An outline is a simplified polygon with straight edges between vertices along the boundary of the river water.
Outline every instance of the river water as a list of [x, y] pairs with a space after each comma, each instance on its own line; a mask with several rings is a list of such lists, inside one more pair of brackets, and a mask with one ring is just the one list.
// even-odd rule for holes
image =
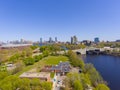
[[95, 67], [99, 73], [100, 73], [104, 80], [108, 82], [108, 86], [109, 86], [111, 90], [120, 90], [120, 57], [107, 55], [87, 55], [83, 57], [83, 58], [86, 64], [87, 63], [92, 63]]

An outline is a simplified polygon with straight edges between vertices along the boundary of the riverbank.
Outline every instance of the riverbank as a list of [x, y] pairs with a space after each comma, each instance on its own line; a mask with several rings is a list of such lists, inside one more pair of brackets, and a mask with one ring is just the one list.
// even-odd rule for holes
[[119, 56], [105, 55], [86, 55], [81, 58], [83, 58], [85, 63], [92, 63], [97, 70], [103, 78], [106, 82], [107, 80], [108, 86], [109, 86], [111, 90], [120, 90], [119, 88], [120, 80], [119, 75], [120, 77], [120, 69], [119, 71], [120, 67], [120, 57]]
[[120, 56], [120, 52], [111, 52], [105, 51], [99, 52], [101, 51], [95, 52], [97, 51], [89, 51], [85, 53], [88, 55], [107, 55], [116, 56]]
[[113, 52], [111, 53], [105, 53], [105, 55], [117, 56], [120, 56], [120, 53]]

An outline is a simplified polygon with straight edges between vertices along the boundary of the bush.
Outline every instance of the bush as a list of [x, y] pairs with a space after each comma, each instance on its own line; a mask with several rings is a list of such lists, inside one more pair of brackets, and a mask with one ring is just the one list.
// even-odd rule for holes
[[84, 69], [84, 62], [77, 57], [76, 53], [75, 53], [70, 50], [71, 51], [68, 51], [67, 55], [71, 64], [75, 67], [79, 67], [83, 69]]
[[16, 65], [15, 69], [11, 70], [10, 72], [11, 74], [15, 74], [19, 72], [23, 69], [24, 65], [22, 62], [18, 62]]
[[98, 84], [96, 88], [93, 90], [110, 90], [109, 87], [108, 87], [104, 84]]
[[81, 82], [79, 80], [75, 80], [73, 85], [74, 89], [75, 90], [83, 90], [83, 88]]
[[38, 55], [34, 56], [35, 63], [36, 62], [37, 62], [42, 59], [42, 55]]
[[45, 50], [44, 52], [43, 50], [43, 56], [46, 57], [49, 55], [49, 51]]
[[101, 83], [104, 83], [103, 79], [97, 71], [92, 64], [86, 64], [85, 67], [84, 73], [87, 73], [88, 74], [90, 79], [93, 86], [95, 86]]
[[25, 65], [33, 65], [35, 61], [34, 60], [32, 57], [28, 57], [27, 59], [26, 57], [24, 61]]
[[8, 74], [7, 72], [0, 72], [0, 81], [9, 75]]

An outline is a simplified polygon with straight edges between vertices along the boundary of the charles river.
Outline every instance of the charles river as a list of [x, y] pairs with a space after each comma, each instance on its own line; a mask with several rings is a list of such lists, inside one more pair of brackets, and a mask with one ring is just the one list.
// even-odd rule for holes
[[120, 57], [116, 56], [104, 55], [87, 55], [83, 57], [83, 58], [86, 64], [87, 63], [92, 63], [102, 76], [104, 80], [108, 82], [108, 86], [109, 86], [111, 90], [120, 90]]

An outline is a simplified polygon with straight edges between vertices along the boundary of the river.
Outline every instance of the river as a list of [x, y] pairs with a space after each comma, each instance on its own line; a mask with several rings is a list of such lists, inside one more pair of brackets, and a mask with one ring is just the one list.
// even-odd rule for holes
[[108, 86], [109, 86], [111, 90], [120, 90], [120, 57], [107, 55], [87, 55], [83, 57], [83, 58], [86, 64], [87, 63], [92, 63], [95, 67], [99, 73], [100, 73], [104, 80], [108, 82]]

